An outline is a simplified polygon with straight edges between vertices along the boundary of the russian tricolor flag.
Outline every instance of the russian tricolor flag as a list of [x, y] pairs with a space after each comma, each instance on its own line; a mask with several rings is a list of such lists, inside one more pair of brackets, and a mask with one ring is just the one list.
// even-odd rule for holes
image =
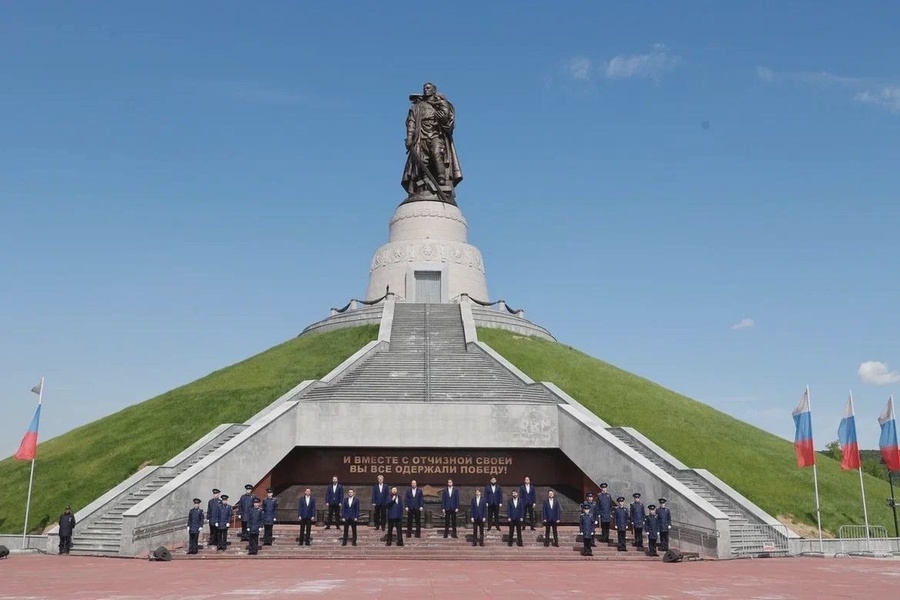
[[847, 470], [860, 469], [860, 456], [856, 431], [852, 393], [848, 400], [844, 415], [839, 425], [838, 434], [839, 442], [841, 447], [842, 455], [841, 468]]
[[23, 438], [19, 448], [15, 455], [15, 459], [22, 460], [34, 460], [36, 456], [39, 423], [41, 411], [41, 406], [39, 403], [28, 430]]
[[811, 415], [809, 401], [809, 392], [807, 388], [802, 397], [800, 402], [797, 407], [792, 413], [796, 429], [794, 445], [797, 458], [798, 467], [806, 467], [815, 466], [815, 455], [812, 432], [811, 421]]
[[879, 424], [881, 428], [880, 443], [879, 443], [882, 456], [889, 472], [900, 471], [900, 447], [898, 447], [898, 442], [896, 422], [893, 401], [893, 396], [890, 396], [886, 407], [878, 419]]

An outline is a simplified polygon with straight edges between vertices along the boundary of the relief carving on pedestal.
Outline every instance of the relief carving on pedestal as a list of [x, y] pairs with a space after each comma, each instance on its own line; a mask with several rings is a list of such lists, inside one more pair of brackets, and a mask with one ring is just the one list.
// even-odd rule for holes
[[466, 265], [484, 272], [484, 267], [482, 257], [479, 251], [472, 246], [448, 243], [432, 242], [420, 242], [416, 243], [394, 244], [385, 245], [378, 250], [373, 258], [371, 265], [371, 271], [390, 264], [405, 262], [449, 262]]

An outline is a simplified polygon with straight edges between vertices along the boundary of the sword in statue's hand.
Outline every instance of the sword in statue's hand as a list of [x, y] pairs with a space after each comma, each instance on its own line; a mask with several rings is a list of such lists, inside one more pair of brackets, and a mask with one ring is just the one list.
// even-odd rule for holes
[[421, 159], [415, 149], [415, 142], [407, 147], [407, 153], [412, 156], [418, 167], [425, 175], [429, 182], [433, 185], [440, 200], [445, 203], [452, 204], [445, 195], [439, 184], [434, 176]]

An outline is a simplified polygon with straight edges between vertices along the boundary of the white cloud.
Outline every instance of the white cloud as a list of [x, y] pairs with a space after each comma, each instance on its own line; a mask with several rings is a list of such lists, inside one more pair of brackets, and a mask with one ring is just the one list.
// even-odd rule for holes
[[753, 318], [745, 317], [731, 327], [732, 330], [738, 330], [750, 328], [755, 327], [755, 322]]
[[574, 79], [582, 81], [586, 81], [590, 79], [593, 64], [591, 59], [584, 57], [576, 57], [569, 60], [566, 66], [566, 69], [569, 75]]
[[881, 108], [895, 114], [900, 114], [900, 84], [877, 78], [867, 78], [839, 75], [826, 71], [793, 71], [777, 72], [765, 66], [756, 66], [756, 77], [761, 81], [768, 83], [779, 82], [787, 82], [826, 87], [841, 87], [856, 91], [853, 99], [859, 103]]
[[797, 82], [809, 84], [828, 85], [839, 85], [852, 86], [862, 84], [863, 80], [857, 77], [839, 75], [825, 71], [781, 71], [777, 72], [770, 68], [765, 66], [756, 66], [756, 75], [761, 81], [770, 82], [778, 81]]
[[775, 77], [775, 73], [770, 69], [766, 67], [761, 66], [757, 66], [756, 71], [757, 75], [760, 80], [770, 82], [774, 81]]
[[609, 60], [606, 65], [605, 76], [611, 79], [642, 78], [657, 79], [663, 72], [673, 69], [681, 61], [680, 57], [671, 54], [668, 48], [662, 44], [655, 44], [649, 53], [637, 55], [619, 55]]
[[866, 90], [857, 94], [854, 98], [859, 102], [876, 106], [883, 108], [893, 113], [900, 113], [900, 86], [885, 86], [879, 91], [874, 92]]
[[900, 372], [896, 371], [890, 371], [887, 364], [879, 361], [868, 361], [861, 363], [858, 371], [858, 375], [863, 384], [878, 385], [886, 385], [900, 382]]

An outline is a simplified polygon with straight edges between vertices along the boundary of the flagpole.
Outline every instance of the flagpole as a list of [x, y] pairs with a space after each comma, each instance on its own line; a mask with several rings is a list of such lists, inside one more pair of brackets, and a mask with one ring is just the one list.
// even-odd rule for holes
[[[25, 517], [25, 522], [23, 527], [22, 550], [26, 550], [26, 544], [27, 528], [30, 509], [30, 503], [32, 492], [33, 480], [36, 457], [36, 454], [31, 463], [28, 492], [27, 497]], [[42, 377], [39, 386], [39, 397], [38, 406], [42, 406], [42, 398], [44, 381], [44, 377]]]
[[[817, 462], [815, 459], [815, 450], [814, 452], [813, 470], [814, 478], [815, 499], [816, 505], [816, 512], [818, 529], [820, 546], [820, 552], [824, 553], [824, 546], [822, 533], [821, 518], [819, 493], [817, 475]], [[809, 385], [806, 386], [807, 400], [809, 403], [811, 412], [811, 398], [809, 392]]]
[[[866, 530], [867, 549], [871, 551], [871, 546], [869, 526], [867, 511], [866, 498], [864, 488], [862, 469], [862, 462], [858, 444], [857, 445], [857, 455], [858, 470], [860, 482], [862, 503], [864, 514], [864, 519]], [[852, 389], [850, 395], [851, 414], [854, 415], [854, 431], [855, 429], [855, 408], [853, 404]]]

